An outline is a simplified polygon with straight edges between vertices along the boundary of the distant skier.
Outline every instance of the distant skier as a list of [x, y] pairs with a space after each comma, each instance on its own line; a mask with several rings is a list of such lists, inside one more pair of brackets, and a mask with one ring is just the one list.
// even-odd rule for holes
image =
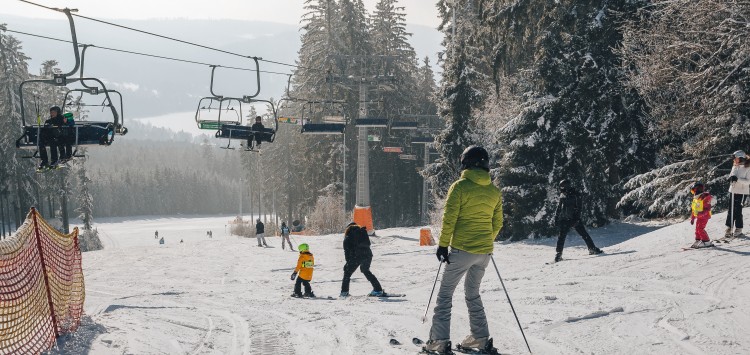
[[[730, 204], [725, 224], [726, 228], [724, 235], [725, 238], [742, 236], [743, 225], [742, 206], [746, 195], [750, 193], [750, 161], [743, 150], [739, 150], [734, 153], [733, 166], [730, 173], [730, 184], [729, 191], [731, 195]], [[731, 230], [734, 225], [734, 231]]]
[[264, 225], [259, 218], [258, 220], [257, 218], [256, 229], [256, 236], [258, 243], [258, 247], [268, 246], [265, 240], [264, 235]]
[[469, 146], [461, 155], [460, 159], [462, 172], [460, 179], [453, 183], [448, 191], [444, 210], [442, 229], [436, 254], [439, 261], [446, 263], [437, 297], [429, 339], [422, 350], [434, 354], [451, 354], [450, 327], [453, 294], [460, 281], [465, 276], [465, 298], [468, 310], [471, 334], [466, 337], [460, 346], [496, 355], [498, 349], [494, 348], [480, 294], [481, 282], [493, 251], [495, 239], [503, 225], [502, 198], [500, 189], [493, 184], [489, 172], [489, 156], [487, 151], [479, 146]]
[[[291, 276], [291, 280], [296, 280], [292, 297], [302, 298], [303, 297], [315, 297], [315, 296], [311, 289], [310, 282], [312, 279], [314, 267], [314, 256], [309, 250], [309, 245], [305, 243], [298, 245], [299, 256], [296, 268]], [[301, 292], [301, 286], [304, 285], [305, 291], [304, 295]]]
[[159, 238], [159, 244], [161, 245], [165, 244], [165, 243], [163, 236], [160, 240]]
[[371, 284], [373, 288], [369, 295], [377, 297], [385, 295], [382, 287], [375, 275], [370, 270], [373, 254], [370, 248], [371, 244], [369, 236], [365, 227], [357, 225], [353, 222], [346, 227], [343, 244], [346, 262], [343, 269], [344, 273], [342, 281], [340, 297], [349, 297], [349, 292], [350, 278], [355, 271], [359, 268], [366, 278]]
[[158, 231], [159, 230], [155, 231], [155, 239], [158, 239], [159, 238], [159, 234]]
[[180, 243], [184, 243], [184, 240], [182, 239], [181, 238]]
[[212, 238], [213, 236], [212, 230], [209, 230], [208, 234], [209, 232], [209, 238]]
[[705, 229], [708, 222], [711, 217], [711, 207], [712, 197], [709, 192], [705, 190], [705, 185], [699, 181], [693, 184], [690, 191], [694, 196], [691, 205], [691, 225], [695, 224], [695, 241], [691, 246], [691, 248], [701, 248], [714, 246], [709, 237]]
[[291, 251], [294, 251], [293, 247], [290, 240], [290, 230], [286, 224], [285, 222], [282, 222], [281, 228], [280, 228], [282, 240], [282, 249], [285, 249], [285, 241], [287, 242], [289, 246]]
[[574, 228], [582, 238], [587, 246], [590, 255], [596, 255], [604, 252], [596, 247], [592, 239], [581, 222], [581, 211], [583, 207], [582, 197], [571, 184], [570, 180], [565, 179], [559, 182], [560, 195], [559, 196], [559, 202], [555, 214], [555, 220], [559, 228], [559, 234], [556, 249], [556, 254], [554, 262], [558, 262], [562, 260], [562, 254], [566, 237], [571, 228]]

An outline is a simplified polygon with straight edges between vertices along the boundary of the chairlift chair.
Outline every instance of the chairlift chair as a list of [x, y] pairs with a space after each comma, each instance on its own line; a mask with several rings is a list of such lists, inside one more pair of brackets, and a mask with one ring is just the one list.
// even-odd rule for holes
[[[81, 56], [79, 52], [74, 22], [71, 14], [71, 10], [67, 8], [61, 10], [67, 17], [69, 22], [75, 58], [75, 66], [70, 72], [66, 73], [53, 74], [53, 78], [43, 79], [32, 79], [23, 81], [19, 86], [19, 97], [23, 135], [16, 140], [16, 148], [35, 151], [30, 157], [37, 157], [39, 153], [39, 146], [53, 145], [57, 138], [45, 138], [55, 136], [55, 133], [62, 129], [74, 134], [74, 143], [77, 152], [78, 146], [91, 145], [109, 145], [113, 142], [115, 133], [125, 134], [128, 130], [123, 127], [120, 117], [109, 95], [114, 90], [107, 90], [103, 82], [97, 78], [83, 77], [82, 72], [79, 78], [70, 78], [81, 68]], [[77, 120], [73, 126], [65, 127], [45, 127], [39, 121], [37, 124], [27, 123], [24, 96], [24, 86], [33, 83], [63, 87], [76, 82], [82, 84], [85, 89], [73, 89], [72, 92], [85, 90], [92, 94], [104, 94], [103, 107], [109, 107], [113, 117], [112, 121], [95, 122]], [[94, 82], [96, 86], [90, 85], [86, 82]], [[62, 99], [64, 104], [66, 99]]]

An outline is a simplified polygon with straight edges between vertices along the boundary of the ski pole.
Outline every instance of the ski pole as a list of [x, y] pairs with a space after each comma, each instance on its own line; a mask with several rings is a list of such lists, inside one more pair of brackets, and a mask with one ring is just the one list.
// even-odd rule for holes
[[520, 330], [529, 352], [531, 354], [532, 352], [529, 345], [524, 333], [522, 327], [515, 311], [502, 278], [499, 272], [498, 268], [492, 255], [490, 255], [494, 267], [499, 278], [504, 291], [509, 302], [509, 304], [511, 308]]
[[422, 318], [423, 325], [426, 321], [426, 317], [429, 310], [429, 309], [436, 285], [439, 275], [443, 262], [444, 261], [440, 261], [439, 267], [437, 272], [433, 286], [428, 302], [427, 308], [423, 317]]
[[[730, 226], [731, 236], [729, 237], [733, 237], [735, 232], [735, 212], [734, 207], [735, 209], [734, 202], [734, 193], [730, 191], [731, 203], [731, 211], [730, 215], [731, 221], [731, 228]], [[734, 182], [731, 183], [732, 187], [734, 186]]]

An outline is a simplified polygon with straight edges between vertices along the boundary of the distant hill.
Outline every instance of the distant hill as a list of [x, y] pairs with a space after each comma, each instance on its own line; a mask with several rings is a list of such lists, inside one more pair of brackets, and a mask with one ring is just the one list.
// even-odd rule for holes
[[[108, 86], [124, 93], [126, 106], [125, 111], [126, 118], [147, 117], [169, 113], [195, 110], [198, 98], [209, 95], [210, 67], [113, 52], [91, 47], [86, 55], [85, 74], [106, 80]], [[229, 20], [198, 20], [170, 19], [166, 20], [116, 20], [117, 23], [230, 51], [287, 63], [294, 63], [300, 44], [299, 26], [265, 22]], [[89, 44], [228, 66], [253, 67], [251, 60], [161, 39], [81, 19], [75, 19], [79, 42]], [[64, 71], [70, 71], [74, 63], [71, 45], [22, 35], [11, 34], [22, 40], [24, 53], [31, 58], [31, 72], [36, 71], [44, 60], [56, 59]], [[9, 29], [69, 40], [70, 36], [66, 21], [62, 20], [33, 19], [4, 15], [0, 22], [7, 24]], [[254, 73], [225, 69], [218, 71], [215, 87], [217, 93], [227, 96], [249, 94], [256, 90]], [[436, 65], [441, 36], [437, 30], [425, 26], [411, 25], [406, 28], [413, 33], [412, 44], [421, 58], [429, 54], [432, 64]], [[261, 74], [261, 98], [280, 98], [288, 81], [285, 75]], [[262, 62], [261, 70], [289, 73], [291, 68]]]

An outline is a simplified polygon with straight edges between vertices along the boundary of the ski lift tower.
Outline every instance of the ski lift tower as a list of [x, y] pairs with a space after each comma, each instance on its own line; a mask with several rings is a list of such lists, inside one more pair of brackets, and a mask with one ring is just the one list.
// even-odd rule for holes
[[368, 117], [368, 109], [367, 104], [378, 100], [369, 100], [367, 94], [371, 86], [378, 88], [383, 84], [393, 82], [393, 77], [389, 75], [372, 75], [367, 63], [378, 60], [383, 62], [383, 68], [390, 67], [390, 62], [399, 56], [385, 55], [331, 55], [332, 58], [339, 62], [339, 67], [345, 67], [342, 63], [350, 61], [360, 64], [360, 73], [356, 75], [351, 75], [344, 77], [331, 77], [350, 89], [356, 84], [359, 92], [359, 104], [358, 117], [354, 124], [358, 128], [357, 141], [357, 173], [355, 206], [353, 216], [354, 222], [366, 228], [372, 236], [375, 232], [370, 203], [369, 162], [368, 128], [388, 128], [388, 120], [384, 118], [374, 118]]

